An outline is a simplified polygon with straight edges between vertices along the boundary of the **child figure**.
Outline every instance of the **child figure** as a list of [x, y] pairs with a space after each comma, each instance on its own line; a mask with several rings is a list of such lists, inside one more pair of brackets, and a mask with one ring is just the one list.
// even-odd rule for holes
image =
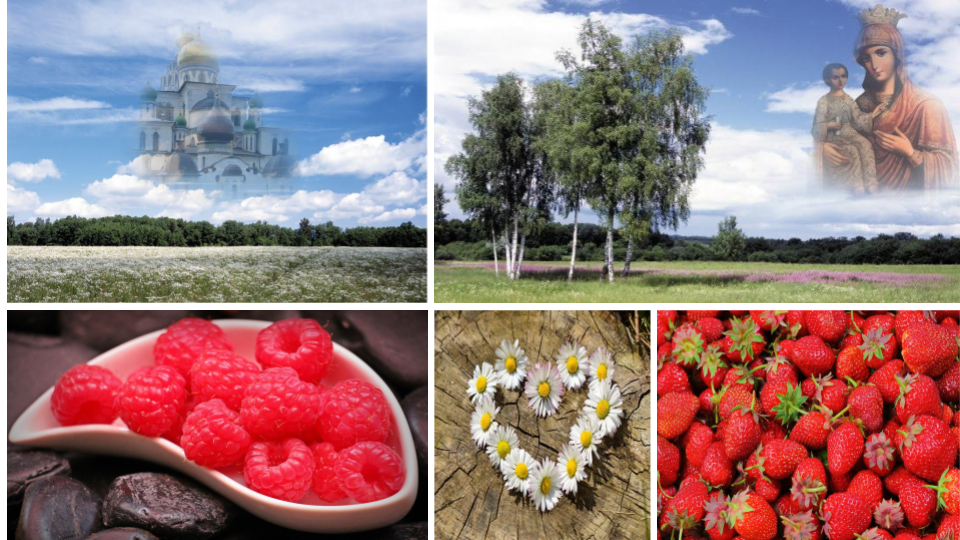
[[873, 119], [885, 110], [885, 106], [881, 105], [872, 113], [862, 112], [853, 99], [844, 90], [848, 77], [848, 69], [842, 64], [834, 63], [826, 66], [822, 73], [823, 80], [832, 90], [820, 98], [817, 104], [813, 128], [813, 136], [816, 141], [833, 143], [850, 162], [841, 168], [833, 169], [832, 175], [834, 182], [851, 190], [859, 196], [867, 192], [876, 193], [879, 189], [877, 178], [875, 157], [871, 142], [861, 134], [871, 134], [873, 129]]

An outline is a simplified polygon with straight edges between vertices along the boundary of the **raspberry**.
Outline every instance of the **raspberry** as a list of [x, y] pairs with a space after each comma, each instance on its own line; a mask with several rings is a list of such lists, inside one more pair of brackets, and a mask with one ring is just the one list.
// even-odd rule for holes
[[369, 441], [358, 443], [340, 452], [335, 465], [336, 476], [344, 492], [358, 502], [363, 503], [377, 501], [388, 497], [399, 491], [404, 482], [405, 474], [401, 459], [392, 449], [382, 443]]
[[181, 442], [186, 458], [200, 465], [213, 468], [223, 467], [237, 463], [243, 459], [251, 443], [251, 437], [240, 424], [240, 416], [236, 411], [232, 410], [220, 399], [214, 399], [199, 404], [196, 408], [186, 419], [183, 425], [183, 434]]
[[148, 437], [156, 437], [169, 430], [177, 420], [184, 407], [187, 395], [183, 376], [170, 366], [143, 367], [133, 373], [120, 388], [116, 396], [115, 405], [121, 418], [132, 431]]
[[101, 366], [82, 364], [72, 368], [62, 375], [55, 386], [51, 399], [51, 406], [54, 417], [64, 426], [83, 424], [110, 424], [118, 416], [114, 403], [115, 396], [122, 383], [113, 373]]
[[301, 380], [315, 384], [326, 376], [333, 360], [333, 351], [330, 335], [313, 319], [290, 319], [277, 322], [260, 332], [257, 337], [256, 346], [256, 360], [266, 368], [277, 367], [291, 367], [297, 371]]
[[183, 426], [186, 419], [193, 410], [202, 402], [197, 395], [188, 392], [188, 397], [177, 419], [169, 429], [160, 436], [179, 446], [181, 445], [181, 439], [183, 432]]
[[309, 446], [315, 457], [316, 465], [313, 479], [312, 490], [325, 502], [335, 502], [347, 497], [340, 486], [334, 468], [338, 455], [331, 443], [316, 443]]
[[316, 428], [323, 440], [332, 443], [338, 451], [362, 441], [384, 442], [389, 434], [391, 427], [391, 413], [382, 391], [369, 383], [354, 379], [339, 382], [324, 395], [319, 420]]
[[232, 351], [232, 346], [220, 328], [212, 323], [203, 319], [195, 318], [185, 318], [173, 324], [162, 334], [158, 338], [154, 348], [154, 355], [157, 365], [170, 365], [177, 369], [183, 377], [188, 377], [193, 362], [207, 349], [212, 349]]
[[256, 378], [260, 371], [259, 366], [228, 350], [207, 350], [194, 363], [190, 371], [191, 389], [193, 393], [200, 396], [200, 401], [206, 401], [217, 398], [223, 400], [226, 406], [235, 411], [239, 411], [245, 390]]
[[241, 419], [244, 426], [251, 435], [267, 438], [282, 438], [297, 435], [315, 425], [319, 409], [320, 398], [316, 387], [300, 380], [293, 368], [270, 368], [259, 374], [251, 385], [246, 389], [240, 410]]
[[315, 466], [314, 455], [303, 441], [295, 438], [290, 438], [280, 442], [264, 441], [253, 443], [246, 455], [244, 469], [244, 478], [248, 487], [259, 493], [275, 498], [292, 502], [300, 500], [309, 490], [312, 483]]

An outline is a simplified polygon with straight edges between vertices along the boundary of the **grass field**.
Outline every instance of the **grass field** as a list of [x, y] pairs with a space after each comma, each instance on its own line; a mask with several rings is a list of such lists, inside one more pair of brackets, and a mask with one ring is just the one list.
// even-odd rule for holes
[[524, 264], [525, 271], [518, 283], [504, 279], [502, 263], [500, 278], [496, 277], [490, 263], [440, 263], [435, 266], [435, 302], [605, 302], [609, 303], [634, 302], [960, 302], [960, 266], [894, 265], [865, 266], [853, 265], [799, 265], [767, 263], [672, 262], [656, 263], [633, 263], [631, 275], [625, 279], [618, 273], [612, 286], [598, 281], [600, 262], [578, 264], [578, 271], [573, 284], [566, 281], [567, 262]]
[[421, 248], [223, 247], [186, 248], [122, 247], [17, 247], [7, 247], [7, 302], [425, 302], [427, 283], [426, 250]]

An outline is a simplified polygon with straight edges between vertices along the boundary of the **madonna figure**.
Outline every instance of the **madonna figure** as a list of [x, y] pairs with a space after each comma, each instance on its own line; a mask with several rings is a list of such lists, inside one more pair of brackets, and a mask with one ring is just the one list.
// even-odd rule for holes
[[[943, 104], [934, 96], [912, 83], [907, 72], [904, 39], [895, 24], [906, 15], [879, 5], [860, 13], [862, 27], [855, 48], [855, 59], [866, 71], [862, 94], [856, 98], [856, 104], [862, 112], [874, 114], [872, 132], [867, 137], [872, 144], [876, 163], [876, 175], [880, 192], [899, 192], [907, 190], [925, 190], [956, 189], [960, 184], [957, 146], [949, 117]], [[823, 163], [821, 173], [828, 179], [838, 175], [853, 162], [834, 143], [817, 141]]]

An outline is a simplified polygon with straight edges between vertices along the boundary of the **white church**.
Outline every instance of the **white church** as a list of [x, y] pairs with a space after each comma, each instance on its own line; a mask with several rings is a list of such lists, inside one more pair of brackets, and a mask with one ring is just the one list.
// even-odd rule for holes
[[290, 138], [280, 128], [263, 126], [263, 99], [256, 93], [251, 97], [233, 96], [236, 85], [219, 84], [219, 59], [209, 44], [203, 41], [198, 27], [196, 35], [185, 29], [177, 40], [178, 53], [160, 80], [159, 91], [148, 82], [141, 92], [138, 124], [140, 157], [138, 161], [144, 174], [164, 180], [210, 179], [219, 182], [242, 182], [260, 176], [267, 178], [285, 178], [291, 175], [297, 160], [291, 148]]

